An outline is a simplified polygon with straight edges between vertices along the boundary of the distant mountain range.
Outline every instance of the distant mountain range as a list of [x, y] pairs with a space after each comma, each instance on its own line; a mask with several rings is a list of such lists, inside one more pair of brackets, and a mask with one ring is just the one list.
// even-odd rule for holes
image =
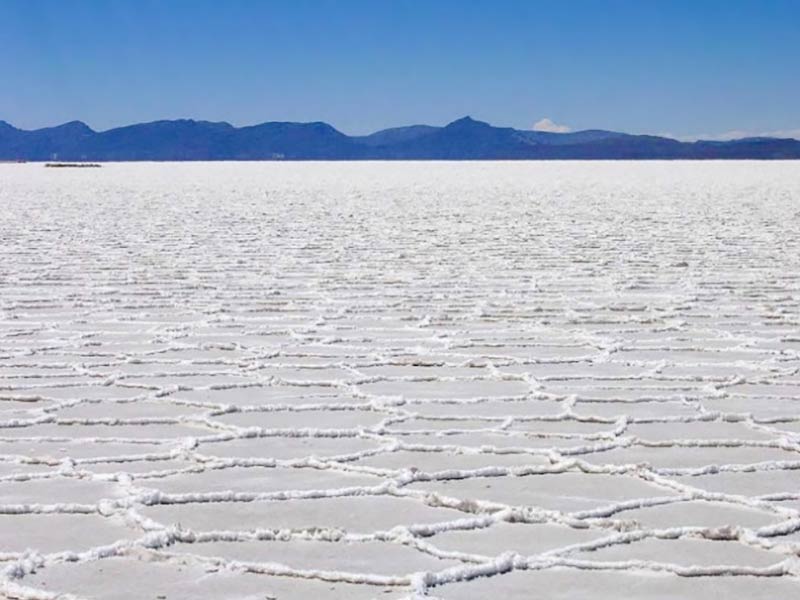
[[78, 121], [39, 130], [22, 130], [0, 120], [0, 160], [126, 161], [257, 160], [501, 160], [594, 159], [800, 159], [800, 140], [778, 138], [747, 138], [730, 141], [681, 142], [670, 138], [599, 130], [589, 130], [570, 133], [555, 133], [497, 127], [465, 116], [443, 127], [417, 125], [388, 129], [364, 136], [347, 136], [324, 122], [303, 123], [273, 122], [238, 128], [224, 122], [184, 120], [159, 121], [132, 125], [99, 132]]

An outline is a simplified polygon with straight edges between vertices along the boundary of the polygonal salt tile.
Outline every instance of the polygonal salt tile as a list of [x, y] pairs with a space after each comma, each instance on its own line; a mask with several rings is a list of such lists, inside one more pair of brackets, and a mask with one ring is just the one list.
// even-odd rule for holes
[[797, 455], [791, 451], [766, 447], [734, 446], [720, 446], [656, 447], [631, 446], [582, 455], [582, 459], [597, 465], [645, 464], [657, 469], [692, 469], [712, 465], [744, 465], [775, 461], [790, 461], [797, 460]]
[[567, 512], [589, 510], [633, 499], [674, 495], [669, 490], [661, 489], [634, 477], [625, 475], [589, 474], [578, 472], [566, 472], [554, 474], [532, 474], [521, 476], [484, 477], [447, 480], [414, 482], [408, 488], [428, 492], [434, 492], [442, 496], [464, 500], [477, 500], [512, 506], [530, 507]]
[[648, 387], [637, 387], [633, 384], [629, 387], [603, 387], [601, 383], [596, 387], [576, 387], [569, 385], [565, 385], [560, 382], [554, 383], [548, 382], [542, 388], [543, 392], [560, 396], [575, 396], [578, 401], [585, 402], [618, 401], [636, 402], [653, 401], [681, 401], [686, 395], [691, 396], [691, 393], [681, 389], [664, 389]]
[[759, 377], [763, 375], [764, 371], [758, 368], [758, 364], [749, 365], [741, 363], [732, 365], [716, 364], [697, 365], [687, 364], [667, 364], [658, 371], [662, 376], [672, 378], [689, 378], [714, 379], [721, 381], [735, 377]]
[[88, 400], [119, 399], [128, 399], [146, 395], [150, 392], [145, 389], [129, 387], [100, 385], [88, 386], [73, 386], [48, 387], [43, 386], [0, 392], [0, 397], [7, 398], [21, 397], [26, 398], [41, 398], [55, 400], [71, 400], [84, 399]]
[[332, 429], [355, 429], [375, 427], [390, 415], [386, 413], [369, 410], [314, 410], [292, 411], [283, 410], [281, 411], [238, 412], [214, 416], [213, 420], [240, 427], [259, 427], [267, 429], [313, 429], [317, 430]]
[[435, 416], [439, 417], [456, 416], [502, 417], [511, 416], [529, 417], [538, 416], [554, 416], [564, 411], [563, 406], [559, 401], [528, 399], [526, 400], [489, 400], [478, 402], [407, 402], [402, 408], [407, 411], [416, 413], [422, 416]]
[[257, 373], [263, 377], [274, 377], [280, 381], [291, 382], [342, 382], [354, 379], [354, 374], [350, 371], [339, 368], [318, 368], [269, 367], [258, 370]]
[[564, 435], [568, 436], [589, 435], [595, 436], [605, 433], [609, 438], [613, 438], [613, 433], [617, 425], [616, 423], [581, 421], [573, 419], [564, 419], [562, 420], [515, 420], [509, 428], [510, 431], [521, 431], [533, 434], [550, 435]]
[[18, 357], [16, 360], [12, 359], [4, 359], [0, 358], [0, 380], [9, 381], [18, 381], [22, 379], [29, 380], [27, 379], [35, 380], [41, 383], [43, 379], [49, 380], [51, 377], [59, 383], [64, 383], [76, 380], [81, 381], [85, 376], [76, 374], [72, 369], [38, 365], [35, 360], [31, 361], [31, 357]]
[[779, 417], [790, 418], [796, 418], [800, 410], [800, 401], [795, 398], [766, 398], [754, 396], [729, 396], [722, 398], [703, 399], [701, 404], [707, 411], [741, 415], [742, 414], [751, 415], [756, 419], [770, 419]]
[[17, 440], [0, 441], [0, 455], [17, 456], [44, 461], [59, 462], [67, 458], [77, 459], [105, 457], [136, 456], [167, 453], [179, 447], [179, 440], [165, 440], [161, 443], [145, 442], [140, 443], [106, 440], [102, 439], [88, 440], [75, 439], [63, 441], [35, 440], [37, 441]]
[[245, 459], [256, 458], [284, 460], [301, 459], [312, 457], [324, 459], [334, 457], [356, 455], [372, 452], [381, 448], [382, 444], [374, 440], [356, 436], [342, 437], [294, 437], [273, 436], [269, 437], [260, 437], [205, 443], [201, 442], [196, 451], [203, 456], [226, 458], [241, 458]]
[[550, 464], [546, 458], [527, 454], [460, 453], [446, 452], [416, 452], [400, 450], [395, 452], [383, 453], [355, 461], [355, 465], [397, 470], [412, 469], [428, 473], [453, 470], [473, 470], [496, 466], [503, 467], [539, 466]]
[[[200, 327], [194, 327], [191, 334], [180, 338], [180, 344], [204, 346], [214, 345], [237, 346], [239, 350], [254, 352], [272, 351], [284, 348], [286, 344], [295, 340], [291, 336], [271, 335], [249, 335], [240, 333], [234, 330], [226, 331], [218, 328], [215, 332], [212, 328], [205, 331]], [[242, 328], [239, 324], [236, 328]]]
[[109, 545], [118, 541], [135, 539], [143, 534], [127, 527], [109, 518], [91, 514], [51, 514], [0, 514], [0, 553], [20, 553], [30, 550], [43, 554], [66, 551], [83, 552], [95, 547]]
[[474, 345], [462, 347], [451, 347], [450, 351], [459, 355], [504, 358], [509, 358], [532, 362], [537, 361], [548, 361], [553, 362], [572, 361], [582, 359], [590, 359], [601, 354], [600, 349], [588, 346], [535, 345], [525, 346], [503, 345], [492, 346], [488, 345]]
[[5, 389], [23, 391], [27, 388], [54, 387], [69, 386], [89, 387], [103, 382], [103, 378], [98, 376], [92, 377], [85, 375], [80, 375], [71, 371], [65, 371], [59, 376], [60, 370], [52, 369], [26, 369], [27, 374], [11, 374], [4, 376], [0, 367], [0, 384]]
[[35, 369], [40, 373], [47, 373], [69, 369], [70, 364], [83, 362], [74, 356], [56, 353], [51, 353], [47, 354], [38, 352], [34, 354], [26, 356], [12, 356], [3, 357], [1, 364], [11, 367], [24, 368], [29, 367]]
[[103, 425], [86, 425], [78, 423], [60, 424], [46, 423], [46, 424], [0, 429], [0, 437], [7, 438], [55, 438], [62, 439], [86, 438], [90, 439], [99, 438], [122, 440], [166, 440], [191, 437], [200, 437], [214, 435], [218, 432], [206, 427], [179, 423], [174, 424], [158, 423]]
[[546, 381], [551, 378], [580, 378], [594, 377], [601, 381], [606, 378], [621, 377], [632, 377], [641, 375], [647, 368], [638, 365], [612, 361], [602, 362], [587, 362], [516, 364], [499, 366], [500, 373], [519, 374], [526, 374], [538, 379]]
[[181, 363], [163, 362], [159, 354], [159, 359], [136, 362], [124, 362], [106, 367], [94, 368], [93, 372], [122, 377], [116, 380], [126, 384], [136, 385], [140, 379], [147, 377], [161, 378], [166, 377], [175, 377], [181, 382], [185, 377], [202, 375], [224, 376], [236, 368], [231, 365], [216, 363], [205, 363], [185, 362]]
[[53, 413], [60, 419], [128, 419], [151, 418], [177, 418], [181, 416], [204, 414], [205, 411], [201, 408], [173, 403], [166, 399], [155, 399], [126, 402], [96, 401], [83, 403], [61, 408]]
[[711, 492], [747, 496], [755, 496], [784, 493], [796, 493], [800, 487], [800, 473], [795, 469], [773, 469], [766, 470], [739, 472], [728, 472], [724, 471], [711, 474], [692, 476], [672, 477], [679, 483]]
[[370, 352], [353, 345], [337, 344], [317, 344], [313, 343], [301, 344], [290, 344], [280, 347], [281, 355], [286, 358], [286, 362], [291, 362], [292, 357], [296, 356], [307, 357], [305, 356], [324, 357], [330, 362], [340, 362], [344, 359], [348, 359], [347, 362], [351, 361], [356, 362], [369, 359]]
[[109, 558], [91, 562], [53, 564], [26, 577], [19, 583], [52, 593], [72, 594], [88, 600], [137, 600], [150, 599], [173, 600], [248, 600], [317, 598], [328, 600], [371, 600], [378, 597], [390, 600], [404, 597], [409, 592], [398, 586], [359, 585], [355, 583], [247, 573], [197, 565], [188, 560], [184, 563], [169, 563], [128, 558]]
[[758, 528], [782, 520], [779, 515], [758, 509], [736, 504], [697, 500], [695, 501], [683, 501], [622, 511], [615, 514], [610, 518], [627, 521], [634, 521], [642, 527], [662, 529], [676, 527], [707, 527], [712, 528], [741, 526], [739, 527]]
[[699, 539], [669, 539], [648, 538], [633, 542], [608, 546], [593, 551], [580, 552], [575, 555], [586, 560], [608, 562], [638, 560], [662, 563], [676, 564], [687, 567], [695, 565], [700, 566], [726, 565], [757, 568], [770, 566], [783, 561], [786, 557], [782, 554], [748, 546], [734, 541], [714, 541]]
[[744, 362], [758, 362], [768, 357], [766, 353], [744, 350], [705, 351], [681, 350], [645, 350], [637, 348], [627, 349], [616, 353], [617, 360], [655, 361], [667, 361], [683, 365], [711, 365]]
[[449, 418], [433, 419], [421, 417], [412, 417], [403, 421], [390, 423], [386, 428], [388, 434], [396, 432], [421, 432], [428, 431], [432, 432], [451, 431], [474, 430], [490, 429], [499, 430], [503, 424], [503, 420], [482, 420], [478, 418], [464, 419], [455, 419]]
[[319, 490], [356, 487], [371, 487], [382, 484], [383, 480], [374, 476], [344, 473], [340, 471], [309, 468], [232, 467], [205, 470], [201, 472], [175, 474], [167, 477], [138, 482], [140, 486], [156, 489], [169, 494], [178, 494], [216, 492], [248, 492], [265, 493], [289, 490]]
[[[24, 462], [11, 459], [0, 461], [0, 478], [5, 477], [13, 477], [28, 474], [34, 474], [56, 470], [52, 466], [42, 463]], [[0, 449], [2, 449], [3, 445], [0, 445]]]
[[485, 449], [527, 449], [537, 451], [545, 451], [551, 449], [567, 448], [586, 445], [594, 442], [578, 438], [567, 438], [530, 436], [524, 432], [502, 433], [475, 431], [476, 432], [437, 434], [414, 433], [401, 435], [398, 431], [390, 435], [405, 445], [414, 445], [435, 447], [452, 446], [462, 448]]
[[[765, 397], [773, 399], [775, 397], [783, 397], [797, 401], [800, 396], [800, 383], [744, 383], [725, 388], [725, 391], [733, 395], [741, 395], [755, 399], [759, 397]], [[785, 348], [785, 344], [781, 344], [781, 348]]]
[[67, 357], [66, 363], [80, 363], [87, 368], [105, 367], [112, 361], [117, 361], [126, 356], [144, 356], [161, 352], [170, 348], [171, 344], [162, 340], [155, 339], [151, 334], [129, 336], [121, 335], [104, 341], [98, 340], [99, 344], [88, 357]]
[[587, 528], [583, 529], [551, 524], [533, 524], [500, 522], [486, 528], [444, 531], [424, 540], [441, 550], [452, 551], [494, 557], [510, 551], [526, 556], [530, 556], [605, 537], [611, 533], [601, 529]]
[[401, 525], [428, 524], [451, 521], [462, 518], [466, 515], [456, 510], [428, 506], [418, 500], [385, 496], [352, 496], [314, 499], [294, 499], [286, 501], [218, 502], [156, 505], [143, 507], [139, 510], [145, 516], [165, 525], [176, 524], [195, 531], [222, 530], [291, 529], [343, 529], [352, 533], [369, 533], [388, 530]]
[[626, 435], [649, 441], [696, 440], [730, 439], [735, 440], [762, 440], [769, 439], [774, 436], [755, 430], [744, 423], [739, 422], [705, 421], [696, 421], [694, 422], [637, 423], [630, 425], [626, 431]]
[[530, 390], [530, 386], [522, 381], [489, 380], [419, 381], [384, 381], [358, 385], [358, 391], [371, 396], [399, 396], [407, 400], [460, 398], [464, 399], [477, 398], [496, 398], [519, 397], [527, 395]]
[[341, 329], [336, 329], [337, 343], [350, 344], [358, 346], [367, 345], [378, 347], [391, 347], [396, 343], [404, 346], [429, 344], [435, 346], [440, 345], [440, 341], [435, 336], [435, 331], [424, 329], [407, 329], [396, 328], [381, 330], [377, 329], [357, 330], [349, 331]]
[[554, 380], [545, 385], [549, 385], [569, 387], [579, 390], [583, 389], [594, 390], [624, 390], [628, 389], [649, 390], [664, 390], [671, 394], [680, 393], [686, 393], [703, 388], [703, 383], [688, 381], [671, 381], [667, 379], [649, 377], [623, 378], [572, 377], [565, 380]]
[[697, 408], [687, 403], [672, 401], [646, 401], [642, 402], [628, 401], [594, 401], [578, 400], [573, 408], [574, 412], [582, 416], [593, 416], [605, 418], [619, 418], [625, 416], [632, 418], [647, 419], [660, 419], [666, 417], [686, 417], [697, 414]]
[[259, 357], [258, 363], [271, 368], [301, 368], [312, 367], [327, 368], [339, 366], [342, 361], [337, 359], [331, 359], [327, 357], [311, 356], [299, 356], [301, 355], [289, 356], [281, 355], [277, 356]]
[[359, 367], [358, 371], [369, 377], [408, 378], [421, 378], [462, 377], [469, 378], [489, 375], [488, 369], [477, 367], [461, 366], [398, 364], [382, 365]]
[[175, 348], [162, 352], [157, 355], [160, 360], [169, 360], [190, 361], [194, 363], [201, 361], [208, 361], [214, 363], [217, 361], [225, 361], [228, 366], [232, 363], [247, 359], [255, 355], [243, 349], [230, 349], [218, 347], [196, 347], [192, 348]]
[[249, 386], [247, 387], [234, 387], [219, 389], [208, 389], [176, 392], [172, 397], [181, 400], [206, 404], [242, 406], [288, 405], [347, 403], [359, 403], [363, 402], [335, 388], [326, 386]]
[[100, 331], [109, 336], [119, 336], [123, 338], [135, 338], [140, 335], [147, 335], [147, 333], [141, 330], [148, 328], [140, 323], [129, 321], [121, 321], [113, 319], [105, 319], [101, 316], [94, 314], [92, 319], [87, 321], [70, 323], [63, 327], [64, 330], [70, 332], [95, 332]]
[[786, 422], [772, 423], [768, 426], [772, 429], [776, 430], [780, 434], [787, 433], [791, 436], [797, 437], [796, 436], [800, 435], [800, 421], [794, 421], [790, 422]]
[[149, 460], [142, 459], [138, 460], [111, 461], [99, 462], [80, 462], [75, 465], [75, 470], [104, 475], [129, 475], [135, 478], [142, 478], [150, 474], [156, 474], [160, 476], [166, 471], [172, 472], [197, 467], [197, 463], [184, 460]]
[[0, 482], [0, 504], [40, 504], [44, 505], [76, 503], [81, 504], [95, 504], [104, 499], [120, 498], [123, 494], [121, 489], [115, 483], [62, 476], [58, 476], [46, 479], [41, 479], [5, 481]]
[[220, 558], [233, 561], [283, 564], [297, 570], [318, 570], [332, 572], [344, 572], [356, 575], [363, 574], [383, 576], [405, 576], [422, 571], [437, 571], [460, 565], [459, 561], [439, 559], [408, 546], [395, 543], [379, 542], [316, 541], [295, 539], [290, 541], [271, 541], [267, 540], [230, 542], [222, 541], [199, 543], [180, 543], [167, 549], [171, 553]]
[[252, 383], [252, 379], [246, 376], [235, 375], [226, 373], [217, 375], [186, 375], [170, 374], [163, 376], [145, 376], [128, 379], [124, 382], [132, 385], [163, 389], [178, 386], [189, 389], [216, 386], [233, 386], [244, 385]]
[[551, 600], [573, 600], [577, 598], [597, 600], [618, 600], [622, 590], [626, 600], [663, 600], [669, 598], [723, 598], [747, 600], [769, 600], [791, 597], [797, 592], [797, 584], [791, 577], [758, 577], [736, 576], [704, 577], [682, 577], [675, 575], [616, 569], [612, 571], [586, 570], [563, 568], [551, 568], [546, 570], [524, 571], [515, 571], [491, 577], [481, 577], [468, 581], [449, 584], [435, 588], [430, 592], [443, 600], [484, 600], [500, 594], [506, 600], [530, 600], [532, 590], [542, 597]]
[[[51, 409], [57, 406], [57, 402], [49, 400], [4, 400], [0, 399], [0, 423], [4, 421], [11, 421], [28, 420], [41, 417], [43, 409]], [[4, 427], [0, 429], [0, 435], [8, 428]]]

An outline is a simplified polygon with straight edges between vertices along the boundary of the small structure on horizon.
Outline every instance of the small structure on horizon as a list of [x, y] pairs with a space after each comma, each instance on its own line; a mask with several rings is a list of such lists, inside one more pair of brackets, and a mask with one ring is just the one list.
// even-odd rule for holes
[[45, 167], [50, 168], [100, 168], [102, 165], [98, 163], [65, 163], [51, 162], [45, 164]]

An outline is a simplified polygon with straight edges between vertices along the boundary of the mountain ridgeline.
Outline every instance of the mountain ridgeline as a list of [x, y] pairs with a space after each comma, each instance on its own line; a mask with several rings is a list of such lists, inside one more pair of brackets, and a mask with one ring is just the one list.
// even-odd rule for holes
[[174, 120], [137, 124], [99, 132], [78, 121], [39, 130], [22, 130], [0, 120], [0, 160], [46, 161], [51, 160], [78, 161], [308, 160], [531, 160], [572, 159], [593, 160], [628, 159], [800, 159], [800, 140], [778, 138], [745, 138], [740, 140], [683, 142], [664, 137], [628, 134], [601, 130], [589, 130], [570, 133], [555, 133], [497, 127], [465, 117], [442, 127], [418, 125], [388, 129], [364, 136], [349, 136], [322, 122], [303, 123], [273, 122], [238, 128], [224, 122]]

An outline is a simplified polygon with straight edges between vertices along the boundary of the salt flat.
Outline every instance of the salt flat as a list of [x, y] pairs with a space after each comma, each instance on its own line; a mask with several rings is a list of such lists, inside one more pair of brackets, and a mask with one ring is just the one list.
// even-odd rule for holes
[[322, 163], [110, 164], [91, 170], [46, 169], [36, 164], [0, 166], [0, 596], [9, 598], [168, 599], [410, 598], [477, 599], [500, 593], [509, 598], [789, 598], [800, 594], [800, 168], [797, 162]]

